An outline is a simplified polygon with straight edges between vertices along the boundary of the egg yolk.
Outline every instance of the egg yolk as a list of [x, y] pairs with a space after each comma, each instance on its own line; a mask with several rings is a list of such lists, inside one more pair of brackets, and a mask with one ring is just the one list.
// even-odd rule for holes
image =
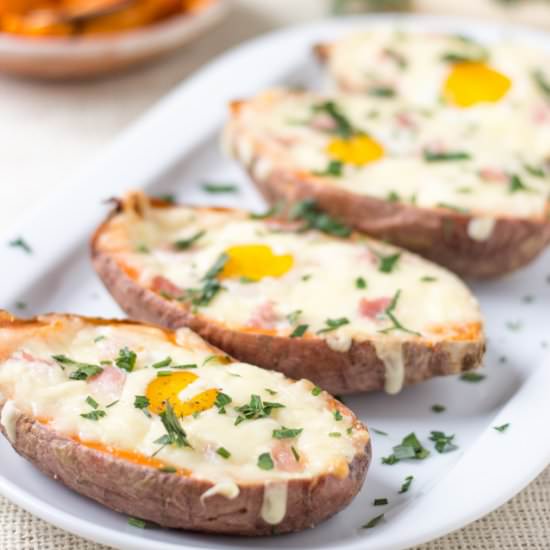
[[357, 166], [361, 166], [378, 160], [384, 156], [384, 147], [368, 135], [362, 134], [358, 134], [346, 139], [340, 138], [333, 139], [328, 145], [326, 150], [330, 157], [341, 162]]
[[228, 278], [243, 277], [253, 281], [258, 281], [265, 277], [280, 277], [289, 271], [293, 265], [293, 256], [288, 254], [276, 255], [269, 246], [256, 244], [232, 246], [225, 251], [228, 257], [228, 259], [220, 275], [221, 278]]
[[173, 372], [167, 376], [156, 377], [148, 386], [146, 392], [146, 396], [149, 401], [149, 410], [155, 414], [159, 414], [163, 412], [168, 401], [171, 405], [177, 417], [181, 417], [188, 416], [209, 409], [214, 406], [218, 392], [216, 389], [210, 389], [199, 393], [188, 400], [182, 401], [178, 396], [185, 388], [198, 379], [196, 374], [189, 372]]
[[478, 103], [489, 102], [496, 102], [505, 96], [511, 86], [511, 80], [505, 75], [491, 68], [483, 63], [468, 63], [456, 63], [451, 70], [444, 84], [444, 96], [448, 102], [459, 107], [469, 107]]

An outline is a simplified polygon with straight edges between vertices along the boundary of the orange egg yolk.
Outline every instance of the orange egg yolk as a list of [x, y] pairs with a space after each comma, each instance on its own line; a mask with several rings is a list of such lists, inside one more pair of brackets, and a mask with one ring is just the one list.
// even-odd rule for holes
[[218, 392], [216, 389], [211, 389], [201, 392], [187, 400], [183, 401], [180, 399], [179, 395], [185, 388], [198, 379], [196, 374], [189, 372], [172, 372], [170, 375], [157, 377], [147, 386], [146, 395], [149, 401], [149, 410], [155, 414], [159, 414], [163, 412], [168, 401], [175, 412], [176, 416], [181, 417], [188, 416], [209, 409], [214, 406]]
[[384, 156], [384, 147], [368, 135], [362, 134], [358, 134], [346, 139], [340, 138], [333, 139], [328, 145], [326, 151], [332, 159], [357, 166], [362, 166], [378, 160]]
[[243, 277], [254, 281], [258, 281], [265, 277], [280, 277], [289, 271], [293, 265], [293, 256], [288, 254], [276, 255], [269, 246], [256, 244], [232, 246], [225, 251], [228, 257], [228, 259], [220, 275], [221, 278], [230, 278]]
[[479, 103], [488, 102], [496, 102], [503, 98], [511, 87], [511, 80], [505, 75], [491, 68], [483, 63], [472, 63], [468, 62], [455, 64], [452, 68], [444, 84], [444, 88], [443, 93], [446, 100], [453, 105], [460, 107], [469, 107]]

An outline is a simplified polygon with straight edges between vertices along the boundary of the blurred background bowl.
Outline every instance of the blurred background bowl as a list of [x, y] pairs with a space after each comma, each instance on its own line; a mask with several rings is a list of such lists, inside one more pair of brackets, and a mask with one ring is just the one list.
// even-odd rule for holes
[[55, 79], [71, 79], [93, 77], [115, 72], [147, 61], [177, 49], [209, 30], [224, 17], [230, 6], [232, 0], [211, 0], [199, 11], [175, 15], [164, 20], [139, 29], [106, 34], [65, 37], [29, 37], [0, 33], [0, 72], [21, 76]]

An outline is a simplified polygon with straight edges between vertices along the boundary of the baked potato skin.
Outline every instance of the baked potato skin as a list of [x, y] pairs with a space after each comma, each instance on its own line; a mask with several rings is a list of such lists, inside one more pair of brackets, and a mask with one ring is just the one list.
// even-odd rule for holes
[[[100, 228], [92, 241], [92, 259], [94, 267], [108, 290], [125, 312], [132, 318], [173, 329], [185, 326], [189, 327], [215, 346], [242, 361], [251, 363], [261, 367], [277, 370], [294, 379], [307, 378], [330, 393], [343, 395], [358, 392], [383, 390], [385, 386], [385, 367], [371, 342], [354, 342], [347, 352], [333, 351], [322, 338], [293, 338], [234, 331], [200, 316], [193, 315], [185, 304], [168, 300], [156, 293], [139, 285], [124, 272], [113, 258], [97, 249], [97, 240], [103, 228]], [[484, 340], [481, 336], [474, 341], [444, 341], [434, 345], [424, 342], [410, 342], [404, 344], [405, 385], [414, 384], [439, 375], [455, 374], [479, 367], [485, 348]], [[397, 340], [394, 344], [398, 348], [402, 344]]]
[[[350, 503], [362, 487], [372, 455], [370, 438], [363, 452], [358, 452], [349, 465], [348, 475], [343, 479], [329, 473], [310, 479], [288, 481], [287, 512], [281, 523], [272, 526], [260, 518], [264, 494], [264, 484], [239, 485], [240, 494], [232, 500], [218, 494], [201, 500], [203, 493], [212, 487], [212, 483], [192, 477], [160, 472], [158, 469], [133, 463], [85, 446], [74, 440], [55, 432], [35, 419], [22, 415], [17, 418], [15, 428], [16, 437], [12, 445], [17, 452], [48, 476], [61, 482], [75, 491], [121, 513], [150, 521], [165, 527], [223, 534], [254, 536], [289, 533], [312, 527], [333, 515]], [[7, 437], [5, 428], [1, 427], [2, 433]]]
[[[483, 279], [494, 278], [519, 269], [534, 260], [550, 242], [550, 223], [542, 220], [513, 218], [498, 218], [490, 237], [481, 241], [472, 239], [468, 234], [468, 225], [473, 218], [467, 215], [436, 209], [423, 209], [408, 205], [385, 201], [363, 195], [358, 195], [317, 182], [312, 178], [303, 177], [281, 170], [275, 170], [265, 178], [256, 177], [254, 167], [259, 158], [254, 158], [247, 168], [248, 174], [266, 200], [272, 204], [282, 201], [290, 205], [309, 198], [314, 199], [322, 210], [357, 230], [415, 252], [430, 260], [442, 265], [462, 276]], [[238, 157], [238, 149], [234, 147], [231, 154]], [[246, 159], [239, 159], [244, 165]]]

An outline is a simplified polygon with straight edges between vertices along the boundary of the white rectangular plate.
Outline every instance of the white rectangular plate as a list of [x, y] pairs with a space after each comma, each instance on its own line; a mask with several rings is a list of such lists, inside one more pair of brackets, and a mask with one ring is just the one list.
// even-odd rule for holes
[[[95, 541], [127, 549], [154, 550], [215, 548], [219, 549], [292, 548], [384, 550], [406, 548], [454, 530], [494, 509], [518, 492], [550, 462], [550, 438], [546, 436], [550, 409], [550, 367], [546, 340], [550, 338], [548, 307], [550, 291], [550, 254], [546, 253], [528, 268], [500, 280], [477, 284], [473, 287], [486, 318], [489, 346], [484, 369], [486, 379], [474, 385], [451, 376], [408, 388], [396, 397], [379, 394], [353, 396], [344, 401], [370, 426], [388, 433], [387, 437], [374, 433], [374, 460], [364, 488], [348, 509], [315, 529], [293, 535], [261, 539], [219, 537], [157, 529], [138, 530], [128, 525], [126, 518], [77, 495], [44, 476], [16, 455], [5, 440], [0, 441], [1, 460], [0, 491], [14, 502], [53, 524]], [[16, 312], [16, 301], [28, 302], [25, 314], [59, 311], [110, 317], [122, 315], [93, 273], [88, 257], [87, 243], [92, 232], [110, 209], [101, 201], [138, 186], [153, 194], [175, 193], [179, 200], [194, 203], [235, 205], [259, 209], [266, 206], [238, 168], [219, 153], [218, 138], [229, 100], [249, 96], [266, 87], [277, 85], [321, 86], [322, 76], [311, 55], [312, 44], [382, 21], [415, 30], [449, 30], [491, 41], [503, 35], [517, 37], [550, 51], [550, 39], [541, 33], [509, 27], [504, 28], [455, 19], [392, 16], [331, 20], [269, 34], [226, 54], [176, 90], [106, 150], [103, 156], [66, 192], [22, 222], [5, 240], [23, 236], [34, 249], [30, 256], [17, 248], [1, 247], [2, 279], [0, 305]], [[413, 430], [432, 453], [427, 460], [382, 466], [380, 459]], [[436, 453], [428, 439], [431, 429], [455, 434], [459, 450], [444, 455]], [[240, 192], [234, 196], [204, 195], [199, 184], [204, 180], [240, 182]], [[360, 526], [384, 511], [385, 520], [367, 531]], [[415, 476], [409, 493], [397, 494], [407, 475]], [[389, 498], [389, 506], [373, 507], [373, 498]], [[437, 403], [448, 407], [442, 414], [432, 413], [431, 406]], [[510, 422], [510, 428], [502, 434], [492, 427]]]

